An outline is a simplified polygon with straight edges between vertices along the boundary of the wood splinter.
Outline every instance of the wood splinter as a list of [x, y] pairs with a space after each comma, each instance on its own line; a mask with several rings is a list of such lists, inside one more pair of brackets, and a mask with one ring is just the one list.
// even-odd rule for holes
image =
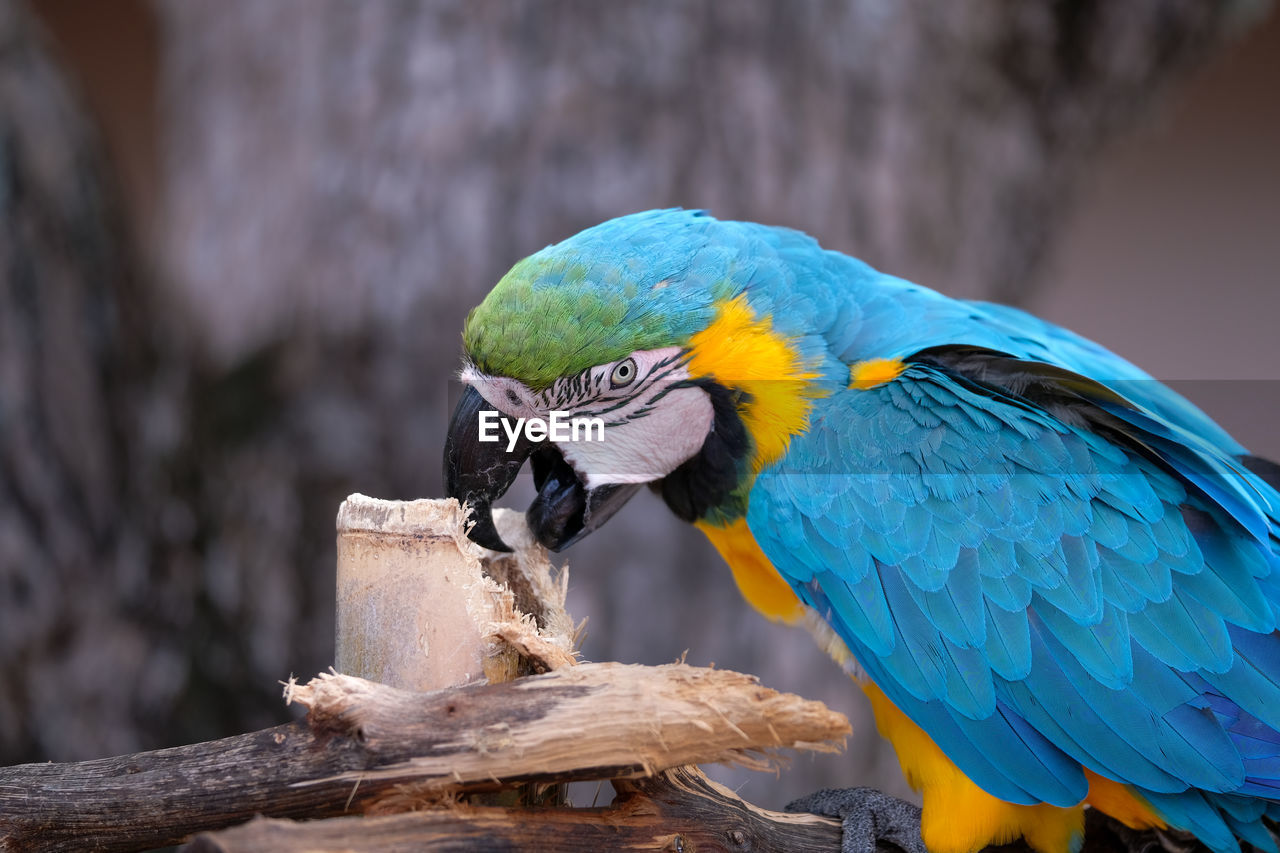
[[[851, 729], [845, 717], [819, 703], [762, 687], [755, 678], [734, 672], [674, 664], [656, 667], [594, 662], [501, 684], [476, 684], [428, 694], [411, 693], [343, 675], [322, 676], [290, 691], [290, 698], [309, 708], [307, 721], [317, 735], [332, 734], [357, 741], [368, 762], [363, 767], [298, 784], [315, 785], [357, 780], [364, 786], [395, 782], [426, 795], [509, 785], [516, 781], [552, 782], [639, 777], [682, 765], [709, 762], [738, 764], [771, 770], [770, 753], [782, 747], [835, 752]], [[376, 801], [364, 810], [378, 810]]]

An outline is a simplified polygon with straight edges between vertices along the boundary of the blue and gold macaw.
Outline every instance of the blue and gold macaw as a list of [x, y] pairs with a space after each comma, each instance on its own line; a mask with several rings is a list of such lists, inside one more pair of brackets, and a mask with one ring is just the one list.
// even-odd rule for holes
[[[666, 210], [630, 215], [592, 228], [517, 263], [468, 318], [464, 332], [466, 392], [455, 413], [446, 450], [446, 488], [474, 508], [474, 540], [505, 549], [492, 524], [490, 505], [529, 460], [539, 492], [526, 517], [540, 541], [557, 551], [599, 526], [644, 483], [656, 489], [678, 516], [698, 526], [723, 555], [748, 601], [772, 619], [809, 623], [837, 659], [854, 662], [879, 724], [923, 798], [922, 839], [933, 853], [964, 853], [1021, 836], [1041, 853], [1078, 849], [1086, 803], [1133, 827], [1186, 829], [1218, 853], [1238, 852], [1238, 839], [1276, 852], [1268, 826], [1280, 812], [1280, 467], [1252, 456], [1208, 417], [1165, 385], [1091, 341], [1010, 307], [954, 299], [876, 271], [793, 230], [717, 220], [701, 212]], [[523, 425], [560, 418], [602, 420], [604, 429], [549, 441]], [[479, 442], [477, 419], [484, 409], [499, 412], [513, 439]]]

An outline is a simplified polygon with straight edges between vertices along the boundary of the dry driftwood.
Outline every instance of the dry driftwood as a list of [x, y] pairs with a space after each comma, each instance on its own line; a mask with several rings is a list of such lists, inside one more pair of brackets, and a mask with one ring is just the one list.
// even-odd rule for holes
[[32, 764], [0, 769], [0, 849], [49, 850], [77, 847], [105, 850], [138, 850], [179, 841], [195, 832], [227, 826], [257, 815], [316, 818], [355, 812], [395, 811], [444, 801], [459, 792], [492, 789], [519, 783], [632, 777], [692, 763], [729, 761], [764, 766], [767, 751], [782, 747], [832, 750], [849, 732], [847, 719], [817, 703], [764, 688], [751, 676], [674, 664], [657, 668], [604, 663], [582, 665], [506, 683], [469, 685], [420, 695], [341, 675], [323, 676], [302, 687], [290, 685], [289, 696], [310, 708], [305, 721], [218, 741], [109, 759], [67, 764]]

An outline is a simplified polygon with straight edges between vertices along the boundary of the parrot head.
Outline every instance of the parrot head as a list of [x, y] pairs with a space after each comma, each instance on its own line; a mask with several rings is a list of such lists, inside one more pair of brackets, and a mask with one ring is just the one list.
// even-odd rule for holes
[[472, 539], [494, 550], [509, 550], [494, 528], [490, 507], [529, 462], [538, 494], [525, 515], [533, 533], [544, 546], [559, 551], [604, 523], [644, 485], [657, 489], [676, 514], [688, 521], [742, 515], [752, 474], [770, 454], [779, 455], [778, 438], [808, 414], [795, 387], [814, 377], [797, 346], [755, 313], [744, 290], [753, 270], [743, 269], [744, 259], [764, 257], [751, 232], [723, 232], [719, 222], [697, 211], [649, 211], [609, 221], [547, 248], [516, 264], [469, 316], [464, 327], [464, 391], [451, 420], [444, 461], [446, 491], [472, 508]]

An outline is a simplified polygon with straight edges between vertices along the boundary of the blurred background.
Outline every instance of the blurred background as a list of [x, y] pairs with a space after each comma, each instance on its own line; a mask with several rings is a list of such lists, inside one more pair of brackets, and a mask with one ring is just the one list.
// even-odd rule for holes
[[[0, 739], [0, 763], [89, 758], [228, 735], [288, 720], [277, 682], [332, 664], [333, 515], [349, 491], [401, 499], [441, 495], [439, 462], [462, 319], [515, 260], [598, 221], [635, 210], [678, 205], [807, 230], [825, 244], [953, 295], [1012, 301], [1104, 342], [1197, 400], [1256, 452], [1279, 458], [1276, 318], [1280, 311], [1280, 17], [1253, 0], [1060, 0], [1053, 2], [890, 0], [634, 0], [609, 4], [578, 0], [112, 0], [0, 0]], [[660, 664], [680, 657], [758, 674], [766, 685], [820, 699], [850, 715], [856, 732], [843, 756], [797, 759], [778, 776], [716, 771], [750, 800], [774, 808], [817, 787], [868, 784], [907, 793], [856, 690], [800, 631], [773, 625], [746, 608], [712, 548], [647, 493], [571, 553], [571, 612], [589, 620], [585, 657]]]

